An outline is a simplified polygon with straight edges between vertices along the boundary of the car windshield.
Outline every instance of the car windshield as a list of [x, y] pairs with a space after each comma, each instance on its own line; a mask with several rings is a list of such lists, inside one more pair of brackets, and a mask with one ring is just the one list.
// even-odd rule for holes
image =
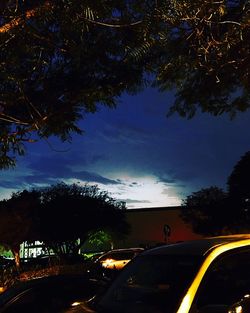
[[131, 261], [129, 266], [125, 267], [123, 271], [99, 302], [97, 310], [103, 312], [136, 313], [146, 312], [161, 313], [173, 313], [181, 300], [187, 287], [189, 286], [201, 263], [201, 257], [180, 255], [145, 255], [138, 257]]

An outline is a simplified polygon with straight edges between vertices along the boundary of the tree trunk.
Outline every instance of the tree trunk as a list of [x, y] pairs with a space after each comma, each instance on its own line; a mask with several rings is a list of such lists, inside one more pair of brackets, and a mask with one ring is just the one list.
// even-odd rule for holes
[[20, 260], [19, 249], [12, 249], [12, 252], [14, 256], [16, 267], [18, 271], [20, 268]]

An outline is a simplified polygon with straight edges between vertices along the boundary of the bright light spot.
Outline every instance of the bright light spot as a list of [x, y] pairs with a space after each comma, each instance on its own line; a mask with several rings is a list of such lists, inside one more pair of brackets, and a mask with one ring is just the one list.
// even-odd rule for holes
[[[166, 186], [166, 184], [157, 181], [157, 178], [153, 176], [141, 177], [135, 177], [120, 175], [116, 175], [121, 179], [121, 184], [117, 185], [109, 185], [108, 190], [115, 198], [123, 200], [127, 203], [127, 208], [152, 207], [175, 206], [180, 205], [181, 201], [175, 192], [174, 186]], [[114, 179], [114, 177], [111, 178]]]
[[5, 290], [5, 288], [4, 287], [0, 287], [0, 293], [4, 292]]
[[71, 305], [73, 307], [78, 306], [82, 303], [78, 302], [73, 302]]
[[243, 311], [242, 310], [242, 306], [238, 306], [235, 308], [235, 312], [238, 313], [242, 313]]
[[112, 259], [106, 259], [106, 260], [101, 262], [101, 263], [103, 267], [106, 267], [115, 261]]
[[[105, 190], [114, 198], [118, 200], [125, 201], [128, 208], [138, 208], [157, 207], [178, 206], [181, 204], [181, 200], [177, 193], [174, 185], [168, 185], [165, 183], [158, 181], [157, 177], [153, 176], [135, 176], [127, 174], [121, 173], [111, 173], [113, 174], [107, 178], [117, 181], [117, 184], [102, 184], [95, 182], [87, 182], [91, 185], [97, 184], [101, 190]], [[66, 182], [69, 183], [76, 183], [85, 184], [85, 182], [74, 179], [71, 179]]]

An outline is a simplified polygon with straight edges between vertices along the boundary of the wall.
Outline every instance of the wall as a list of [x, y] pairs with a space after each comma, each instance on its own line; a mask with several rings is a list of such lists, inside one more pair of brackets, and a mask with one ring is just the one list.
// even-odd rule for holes
[[193, 233], [191, 227], [183, 222], [180, 216], [180, 207], [164, 207], [162, 208], [131, 209], [126, 210], [126, 214], [127, 220], [131, 226], [131, 232], [125, 242], [124, 240], [123, 246], [129, 247], [147, 245], [153, 245], [166, 242], [163, 229], [165, 224], [169, 225], [171, 230], [170, 237], [168, 238], [168, 242], [174, 242], [197, 239], [202, 237]]

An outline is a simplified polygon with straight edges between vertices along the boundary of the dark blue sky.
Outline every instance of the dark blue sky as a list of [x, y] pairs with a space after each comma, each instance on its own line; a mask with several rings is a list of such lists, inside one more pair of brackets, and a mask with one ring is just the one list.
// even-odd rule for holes
[[250, 149], [250, 143], [249, 124], [250, 112], [240, 114], [231, 122], [228, 116], [215, 117], [205, 114], [199, 114], [190, 120], [183, 119], [177, 115], [167, 118], [166, 114], [173, 99], [171, 94], [163, 94], [151, 89], [148, 89], [135, 96], [123, 96], [117, 109], [112, 110], [101, 106], [98, 113], [87, 115], [80, 125], [86, 133], [82, 136], [74, 136], [72, 144], [63, 143], [51, 138], [48, 142], [43, 141], [27, 146], [27, 155], [18, 160], [16, 168], [0, 172], [0, 199], [8, 198], [13, 191], [53, 184], [62, 181], [69, 183], [77, 182], [82, 183], [98, 184], [100, 188], [109, 192], [114, 197], [120, 200], [126, 200], [128, 208], [180, 205], [182, 199], [192, 192], [213, 185], [226, 188], [226, 181], [234, 166], [243, 154]]

